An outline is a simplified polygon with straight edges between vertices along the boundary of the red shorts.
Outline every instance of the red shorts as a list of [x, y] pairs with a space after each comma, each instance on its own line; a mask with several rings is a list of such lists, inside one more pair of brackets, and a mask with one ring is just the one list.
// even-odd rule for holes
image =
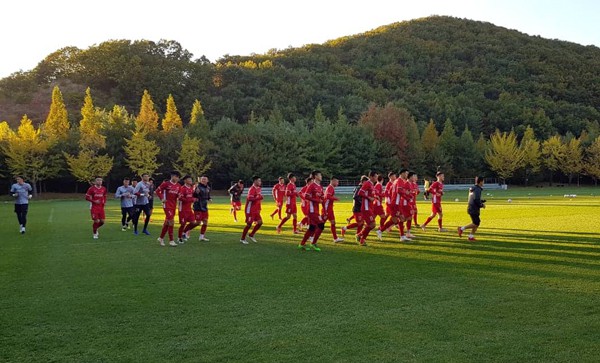
[[335, 216], [333, 208], [328, 209], [330, 210], [324, 211], [324, 213], [323, 213], [327, 220], [331, 222], [335, 222]]
[[208, 211], [202, 212], [204, 211], [196, 211], [194, 212], [195, 220], [197, 221], [208, 220], [209, 216], [209, 212]]
[[231, 204], [232, 207], [236, 210], [241, 210], [241, 201], [232, 201]]
[[286, 213], [289, 214], [296, 214], [297, 212], [297, 206], [294, 202], [294, 204], [287, 204], [286, 207]]
[[246, 224], [250, 224], [255, 223], [262, 222], [262, 218], [260, 214], [260, 212], [256, 213], [246, 213]]
[[412, 214], [412, 207], [409, 205], [401, 206], [401, 213], [405, 218], [409, 218]]
[[372, 211], [375, 216], [380, 216], [385, 214], [384, 211], [383, 206], [381, 205], [375, 205], [373, 206], [372, 207]]
[[442, 213], [442, 208], [441, 204], [433, 204], [432, 202], [432, 213], [438, 213], [436, 214]]
[[281, 208], [283, 204], [283, 201], [276, 201], [275, 203], [278, 208]]
[[307, 215], [309, 222], [309, 224], [312, 225], [317, 225], [325, 222], [322, 216], [317, 213], [310, 213]]
[[105, 211], [103, 207], [101, 208], [97, 207], [91, 209], [91, 219], [94, 220], [104, 220], [105, 218]]
[[369, 224], [375, 221], [375, 215], [374, 215], [372, 210], [366, 210], [361, 212], [362, 218], [365, 222]]
[[165, 216], [165, 220], [168, 221], [174, 220], [176, 212], [176, 209], [172, 208], [163, 208]]
[[393, 205], [390, 203], [386, 203], [385, 210], [387, 215], [391, 216], [395, 214], [395, 210]]
[[185, 210], [183, 211], [179, 211], [178, 217], [179, 215], [179, 223], [181, 224], [188, 223], [194, 221], [194, 215], [193, 211], [189, 210]]

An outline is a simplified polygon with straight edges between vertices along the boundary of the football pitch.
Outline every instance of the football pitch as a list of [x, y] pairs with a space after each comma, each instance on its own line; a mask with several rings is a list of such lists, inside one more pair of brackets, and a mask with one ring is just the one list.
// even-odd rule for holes
[[[358, 246], [351, 231], [343, 244], [333, 245], [328, 223], [320, 241], [321, 252], [296, 250], [301, 236], [291, 234], [289, 222], [280, 236], [275, 233], [276, 222], [268, 218], [274, 206], [268, 196], [262, 210], [265, 226], [256, 234], [258, 244], [242, 245], [239, 241], [243, 223], [233, 223], [226, 197], [216, 197], [210, 207], [209, 242], [199, 242], [197, 228], [189, 242], [177, 247], [160, 247], [156, 240], [162, 224], [162, 211], [156, 207], [148, 237], [121, 231], [119, 202], [111, 200], [107, 208], [107, 224], [100, 229], [100, 240], [93, 240], [88, 205], [84, 200], [32, 201], [26, 235], [19, 234], [11, 201], [0, 205], [0, 362], [488, 362], [599, 362], [600, 352], [600, 188], [516, 188], [490, 192], [475, 244], [457, 236], [456, 227], [470, 222], [466, 210], [466, 192], [447, 192], [444, 198], [444, 223], [449, 232], [439, 233], [434, 219], [426, 232], [414, 228], [415, 243], [400, 243], [397, 231], [385, 234], [381, 243], [372, 232], [368, 247]], [[352, 213], [349, 195], [335, 205], [339, 228]], [[419, 224], [429, 215], [430, 204], [420, 199]]]

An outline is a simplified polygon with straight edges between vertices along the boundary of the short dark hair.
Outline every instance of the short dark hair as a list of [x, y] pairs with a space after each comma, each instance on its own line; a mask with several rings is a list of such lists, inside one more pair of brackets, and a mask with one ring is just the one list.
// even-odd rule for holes
[[380, 182], [384, 181], [383, 180], [383, 176], [379, 175], [378, 176], [377, 180]]
[[174, 176], [181, 177], [181, 173], [178, 171], [174, 170], [170, 172], [170, 176]]
[[136, 177], [135, 177], [130, 180], [133, 182], [139, 182], [140, 179]]
[[310, 176], [305, 179], [305, 183], [307, 184], [314, 179], [312, 178], [314, 177]]
[[244, 181], [241, 179], [240, 179], [236, 182], [239, 184], [244, 184]]
[[407, 177], [409, 178], [416, 174], [415, 172], [411, 171], [410, 170]]
[[333, 179], [338, 180], [340, 179], [336, 176], [331, 176], [330, 180], [335, 180]]
[[123, 181], [128, 180], [126, 181], [130, 181], [130, 178], [129, 177], [125, 177], [123, 180]]
[[155, 180], [152, 176], [151, 178], [150, 176], [149, 181], [154, 181]]
[[278, 176], [278, 180], [283, 180], [284, 178], [280, 176], [279, 178]]
[[437, 171], [439, 172], [436, 172], [436, 177], [443, 174], [445, 173], [441, 171]]
[[396, 172], [392, 171], [389, 171], [388, 174], [388, 178], [392, 176], [393, 174], [393, 176], [397, 176]]
[[260, 177], [255, 175], [255, 176], [252, 177], [252, 180], [253, 182], [257, 180], [258, 179], [260, 179]]
[[401, 174], [410, 171], [406, 168], [402, 168], [399, 172], [399, 174]]
[[375, 171], [373, 170], [369, 172], [368, 175], [370, 177], [372, 177], [379, 174]]
[[187, 175], [183, 176], [182, 180], [185, 180], [189, 178], [192, 179], [192, 176], [190, 175]]
[[315, 170], [311, 172], [310, 177], [312, 178], [316, 178], [314, 177], [318, 174], [322, 174], [321, 171], [317, 170]]
[[150, 176], [149, 175], [148, 173], [142, 173], [141, 176], [142, 177], [146, 175]]
[[287, 176], [288, 180], [296, 176], [295, 175], [295, 174], [290, 172]]
[[475, 184], [478, 184], [484, 181], [484, 177], [480, 176], [476, 176], [475, 179]]
[[360, 181], [361, 183], [367, 181], [368, 179], [369, 178], [365, 175], [362, 175], [360, 179]]

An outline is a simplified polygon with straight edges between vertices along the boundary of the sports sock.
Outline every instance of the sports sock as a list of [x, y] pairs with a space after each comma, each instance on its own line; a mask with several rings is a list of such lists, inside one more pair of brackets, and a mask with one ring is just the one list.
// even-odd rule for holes
[[166, 221], [163, 225], [160, 235], [161, 240], [166, 235], [168, 228], [168, 224], [167, 226]]
[[314, 237], [312, 243], [312, 244], [316, 244], [319, 238], [323, 231], [323, 229], [319, 227], [317, 227], [316, 231], [315, 229]]
[[93, 233], [96, 234], [97, 232], [98, 227], [98, 223], [94, 221], [93, 224]]
[[297, 231], [297, 218], [293, 218], [292, 222], [293, 226], [293, 231]]
[[201, 235], [204, 235], [207, 229], [207, 224], [203, 224], [201, 228], [201, 232], [200, 230]]
[[333, 237], [334, 241], [335, 240], [338, 238], [336, 228], [337, 227], [333, 224], [331, 224], [330, 227]]
[[303, 245], [305, 245], [309, 237], [313, 235], [314, 231], [309, 228], [308, 228], [305, 233], [302, 239], [300, 244]]
[[189, 224], [183, 223], [182, 223], [178, 229], [178, 238], [180, 238], [181, 239], [184, 232]]
[[172, 241], [173, 241], [174, 233], [174, 226], [172, 225], [168, 225], [167, 231], [168, 229], [169, 240]]
[[398, 221], [399, 232], [400, 230], [400, 235], [403, 236], [405, 235], [404, 224], [404, 223], [400, 221], [399, 223]]
[[261, 227], [263, 225], [259, 224], [256, 224], [249, 235], [251, 237], [253, 237], [256, 233]]
[[246, 236], [251, 226], [247, 224], [244, 228], [243, 231], [241, 238], [243, 240], [247, 239], [246, 238]]
[[346, 230], [351, 229], [357, 228], [358, 226], [358, 224], [356, 223], [350, 223], [352, 224], [348, 224], [346, 227]]
[[410, 232], [412, 224], [412, 220], [410, 218], [407, 222], [406, 220], [406, 227], [407, 231], [409, 231]]
[[438, 221], [438, 225], [441, 230], [442, 227], [442, 218], [439, 218]]
[[431, 216], [427, 218], [425, 222], [422, 226], [424, 227], [428, 225], [429, 223], [433, 218], [433, 216]]
[[414, 224], [416, 225], [418, 224], [417, 219], [417, 211], [415, 210], [413, 217]]
[[380, 231], [385, 231], [390, 228], [394, 225], [394, 223], [392, 219], [391, 219], [385, 223], [382, 229], [380, 226]]

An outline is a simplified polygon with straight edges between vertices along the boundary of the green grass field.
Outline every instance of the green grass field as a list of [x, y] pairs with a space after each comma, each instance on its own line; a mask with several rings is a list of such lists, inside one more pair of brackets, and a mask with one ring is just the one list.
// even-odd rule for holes
[[[300, 236], [291, 235], [289, 226], [282, 235], [275, 235], [275, 222], [268, 218], [274, 204], [264, 203], [265, 226], [257, 235], [258, 244], [240, 245], [241, 223], [233, 224], [225, 198], [217, 198], [210, 208], [209, 242], [198, 242], [196, 230], [191, 241], [176, 248], [160, 247], [156, 241], [162, 219], [158, 209], [150, 228], [152, 236], [137, 236], [120, 230], [118, 204], [112, 200], [107, 210], [108, 223], [100, 231], [100, 240], [93, 240], [86, 201], [32, 201], [27, 234], [20, 236], [11, 203], [0, 204], [0, 362], [225, 362], [599, 362], [600, 357], [600, 259], [599, 188], [533, 188], [490, 192], [477, 243], [469, 243], [456, 235], [456, 226], [468, 223], [465, 192], [447, 192], [444, 205], [446, 233], [418, 230], [416, 244], [401, 244], [397, 232], [386, 235], [381, 243], [371, 234], [368, 247], [359, 247], [351, 234], [344, 244], [334, 245], [328, 228], [323, 234], [320, 253], [296, 250]], [[340, 222], [350, 215], [350, 201], [347, 197], [335, 207]], [[429, 204], [419, 201], [421, 223], [429, 213]], [[562, 197], [566, 194], [577, 194], [576, 198]]]

